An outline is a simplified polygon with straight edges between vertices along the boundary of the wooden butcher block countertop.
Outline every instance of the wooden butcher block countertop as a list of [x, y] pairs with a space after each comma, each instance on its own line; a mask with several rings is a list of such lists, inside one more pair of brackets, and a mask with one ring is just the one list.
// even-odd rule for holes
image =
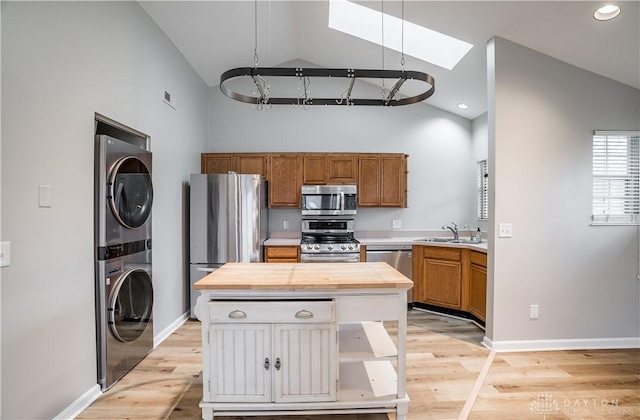
[[228, 263], [195, 283], [194, 288], [200, 290], [225, 289], [261, 290], [330, 289], [350, 289], [393, 288], [408, 289], [413, 286], [413, 282], [383, 262], [370, 262], [368, 263], [234, 263]]

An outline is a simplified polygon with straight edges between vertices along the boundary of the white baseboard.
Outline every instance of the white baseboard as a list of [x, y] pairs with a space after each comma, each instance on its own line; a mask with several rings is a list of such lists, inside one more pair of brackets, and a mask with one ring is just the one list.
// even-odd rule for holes
[[101, 387], [97, 384], [96, 384], [75, 401], [62, 412], [53, 418], [53, 420], [66, 420], [75, 418], [77, 416], [102, 395]]
[[616, 349], [631, 349], [640, 348], [640, 337], [581, 339], [536, 340], [498, 341], [493, 341], [485, 336], [482, 343], [489, 349], [498, 352], [546, 351], [557, 350], [593, 350]]
[[175, 331], [188, 320], [190, 315], [190, 311], [187, 311], [179, 317], [172, 323], [166, 327], [163, 331], [154, 336], [154, 349], [160, 344]]

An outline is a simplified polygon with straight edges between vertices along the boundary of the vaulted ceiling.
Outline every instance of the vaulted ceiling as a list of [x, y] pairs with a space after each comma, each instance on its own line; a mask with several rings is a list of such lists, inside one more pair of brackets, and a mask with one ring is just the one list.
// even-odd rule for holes
[[[612, 2], [622, 7], [622, 14], [612, 21], [600, 22], [593, 18], [594, 9], [606, 3], [595, 1], [431, 1], [405, 0], [404, 5], [404, 19], [475, 45], [452, 71], [406, 56], [405, 69], [425, 72], [436, 78], [436, 93], [425, 102], [469, 119], [474, 118], [487, 110], [486, 42], [494, 36], [499, 36], [590, 71], [640, 89], [640, 1]], [[329, 0], [260, 1], [237, 1], [139, 1], [142, 7], [172, 41], [195, 70], [209, 86], [219, 85], [221, 73], [230, 68], [254, 66], [254, 47], [257, 39], [259, 66], [265, 67], [300, 61], [327, 68], [383, 68], [383, 50], [380, 46], [328, 28]], [[398, 17], [402, 15], [403, 2], [396, 0], [358, 1], [361, 5]], [[401, 53], [384, 49], [384, 69], [400, 69]], [[459, 110], [456, 105], [462, 102], [470, 105], [468, 110]]]

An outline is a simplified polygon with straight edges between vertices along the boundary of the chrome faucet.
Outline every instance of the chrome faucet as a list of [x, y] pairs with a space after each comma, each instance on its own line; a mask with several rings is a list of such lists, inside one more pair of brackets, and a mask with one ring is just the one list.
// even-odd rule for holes
[[442, 226], [442, 230], [447, 229], [451, 230], [454, 236], [454, 240], [458, 240], [459, 238], [459, 236], [457, 224], [456, 224], [453, 222], [451, 222], [451, 225], [453, 225], [453, 227], [446, 225]]

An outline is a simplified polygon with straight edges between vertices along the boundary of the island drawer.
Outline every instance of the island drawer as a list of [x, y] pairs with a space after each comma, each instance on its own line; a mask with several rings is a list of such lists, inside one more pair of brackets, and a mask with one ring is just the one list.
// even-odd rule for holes
[[335, 320], [334, 301], [327, 301], [212, 301], [208, 302], [209, 314], [209, 321], [220, 323], [225, 322], [229, 323], [278, 322], [330, 322]]

